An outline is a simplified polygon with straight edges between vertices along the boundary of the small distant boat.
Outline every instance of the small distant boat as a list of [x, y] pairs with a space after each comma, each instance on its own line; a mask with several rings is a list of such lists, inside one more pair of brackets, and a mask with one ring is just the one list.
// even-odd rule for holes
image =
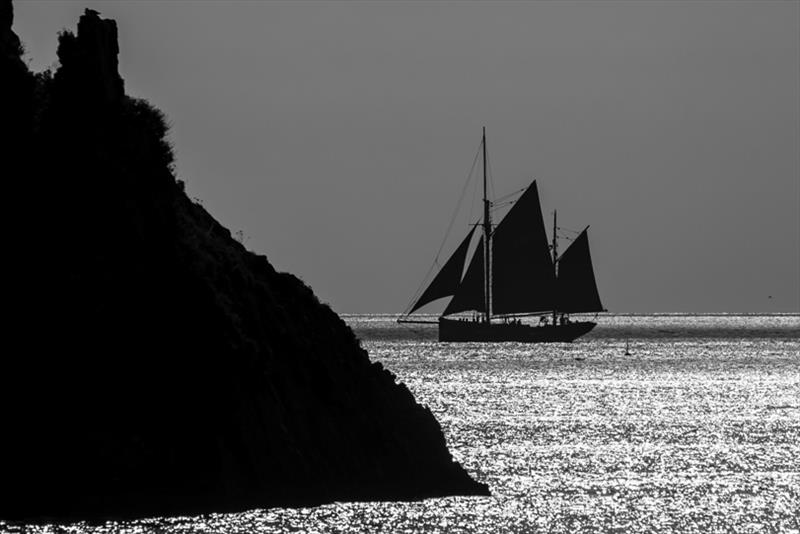
[[[481, 144], [483, 156], [483, 221], [475, 224], [438, 273], [405, 314], [397, 320], [402, 323], [432, 322], [410, 319], [411, 315], [427, 304], [444, 297], [453, 297], [437, 322], [440, 342], [569, 342], [587, 333], [597, 325], [592, 321], [574, 321], [568, 316], [572, 313], [594, 313], [605, 311], [599, 298], [589, 250], [587, 227], [575, 237], [572, 243], [562, 255], [558, 256], [557, 213], [553, 214], [553, 240], [548, 243], [536, 182], [531, 182], [498, 225], [492, 225], [491, 214], [493, 204], [487, 197], [486, 168], [486, 138], [484, 129]], [[471, 241], [478, 225], [482, 227], [481, 236], [465, 272], [462, 276]], [[538, 325], [522, 323], [521, 317], [541, 316]], [[472, 316], [457, 315], [472, 311]]]
[[629, 340], [626, 339], [625, 354], [627, 356], [631, 354], [629, 348], [630, 348], [629, 344]]

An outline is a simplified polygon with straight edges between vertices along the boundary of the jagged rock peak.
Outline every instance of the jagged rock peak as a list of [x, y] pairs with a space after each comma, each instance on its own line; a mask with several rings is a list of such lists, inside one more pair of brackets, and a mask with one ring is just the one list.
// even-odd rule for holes
[[0, 57], [6, 60], [15, 62], [20, 61], [22, 50], [20, 39], [12, 30], [13, 20], [13, 6], [10, 0], [0, 0]]
[[118, 103], [124, 95], [124, 82], [118, 71], [118, 56], [119, 52], [117, 24], [114, 20], [101, 18], [96, 10], [87, 9], [78, 21], [77, 36], [68, 31], [61, 34], [59, 40], [58, 56], [61, 66], [58, 74], [63, 78], [76, 78], [83, 89], [84, 97], [107, 104]]

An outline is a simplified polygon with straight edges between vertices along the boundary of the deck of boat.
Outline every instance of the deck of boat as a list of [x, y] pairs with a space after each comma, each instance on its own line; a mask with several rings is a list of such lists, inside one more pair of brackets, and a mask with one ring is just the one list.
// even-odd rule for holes
[[501, 322], [488, 324], [484, 322], [477, 321], [440, 318], [439, 323], [439, 341], [450, 342], [522, 342], [527, 343], [570, 342], [587, 333], [596, 326], [596, 322], [575, 322], [559, 325], [535, 326], [519, 323], [505, 323]]

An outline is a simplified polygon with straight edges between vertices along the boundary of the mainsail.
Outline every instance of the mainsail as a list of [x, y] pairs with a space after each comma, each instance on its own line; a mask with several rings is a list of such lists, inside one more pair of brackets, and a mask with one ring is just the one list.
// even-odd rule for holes
[[408, 313], [412, 313], [421, 307], [437, 299], [449, 296], [454, 294], [458, 288], [461, 281], [462, 273], [468, 250], [474, 231], [473, 227], [439, 272], [419, 298]]
[[568, 313], [597, 312], [604, 311], [599, 296], [594, 275], [589, 248], [587, 230], [584, 230], [558, 260], [557, 307], [558, 311]]
[[506, 216], [497, 227], [492, 236], [493, 249], [492, 272], [492, 312], [499, 314], [529, 313], [552, 310], [554, 303], [554, 290], [555, 286], [553, 262], [550, 256], [536, 182], [534, 181], [516, 202]]
[[[555, 282], [553, 264], [549, 252], [537, 187], [535, 180], [517, 201], [492, 234], [492, 312], [498, 314], [530, 313], [553, 310]], [[456, 292], [453, 299], [444, 311], [445, 315], [471, 310], [485, 312], [483, 292], [483, 239], [482, 237], [461, 285]]]

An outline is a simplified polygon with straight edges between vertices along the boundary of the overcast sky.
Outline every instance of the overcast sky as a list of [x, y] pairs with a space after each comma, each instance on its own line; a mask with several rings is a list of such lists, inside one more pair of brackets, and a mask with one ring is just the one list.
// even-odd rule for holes
[[[56, 65], [56, 32], [74, 28], [85, 6], [117, 20], [120, 33], [120, 68], [129, 94], [146, 98], [166, 112], [171, 121], [179, 174], [194, 197], [233, 232], [243, 230], [248, 248], [266, 255], [276, 268], [296, 273], [338, 312], [401, 312], [420, 285], [442, 240], [486, 125], [493, 181], [498, 196], [538, 181], [546, 219], [557, 209], [560, 224], [578, 230], [591, 223], [590, 239], [600, 293], [606, 307], [615, 312], [727, 312], [800, 311], [800, 2], [579, 2], [575, 3], [201, 2], [112, 2], [59, 0], [55, 2], [15, 1], [15, 29], [25, 44], [33, 70]], [[472, 196], [469, 191], [466, 210], [447, 243], [445, 256], [463, 236]]]

